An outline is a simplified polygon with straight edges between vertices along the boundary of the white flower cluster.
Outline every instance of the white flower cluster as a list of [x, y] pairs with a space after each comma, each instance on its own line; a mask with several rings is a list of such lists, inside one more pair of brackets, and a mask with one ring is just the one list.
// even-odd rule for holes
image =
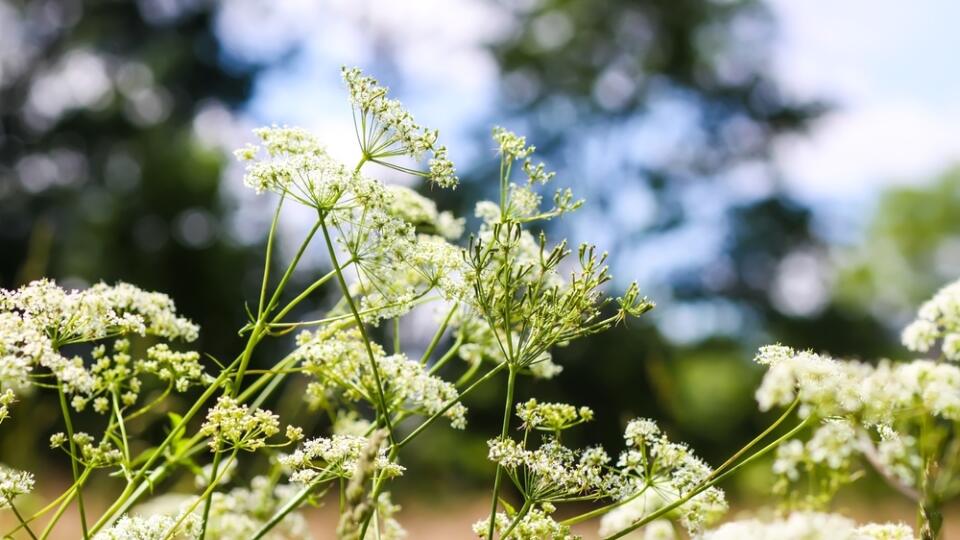
[[333, 209], [352, 193], [367, 194], [377, 183], [349, 171], [346, 167], [329, 156], [324, 148], [312, 134], [300, 128], [284, 126], [273, 126], [268, 128], [259, 128], [253, 131], [261, 141], [263, 153], [260, 146], [249, 145], [234, 152], [237, 158], [247, 164], [243, 182], [258, 193], [269, 191], [286, 195], [305, 205], [323, 210]]
[[[327, 336], [323, 330], [313, 334], [305, 331], [298, 336], [299, 349], [297, 355], [306, 372], [316, 377], [308, 389], [308, 395], [315, 403], [322, 403], [338, 395], [349, 401], [364, 400], [373, 404], [378, 403], [376, 383], [368, 355], [358, 329], [349, 329]], [[392, 411], [405, 411], [410, 413], [432, 415], [442, 410], [459, 395], [454, 385], [428, 373], [423, 365], [401, 354], [387, 356], [379, 346], [372, 344], [388, 408]], [[443, 413], [454, 428], [463, 429], [466, 425], [466, 407], [457, 402]]]
[[601, 447], [591, 448], [581, 451], [573, 451], [551, 438], [535, 450], [525, 449], [524, 445], [511, 439], [492, 439], [488, 441], [490, 460], [502, 466], [527, 499], [536, 502], [564, 502], [571, 499], [598, 498], [608, 497], [620, 490], [619, 477], [607, 467], [611, 459]]
[[148, 348], [146, 359], [136, 361], [136, 372], [141, 373], [153, 373], [162, 381], [171, 383], [178, 392], [184, 392], [192, 386], [202, 386], [209, 385], [215, 378], [206, 372], [199, 361], [200, 357], [199, 353], [195, 351], [180, 352], [171, 350], [167, 344], [159, 344]]
[[[102, 440], [98, 443], [93, 436], [85, 432], [75, 432], [73, 436], [73, 442], [79, 450], [78, 461], [91, 468], [111, 467], [121, 462], [123, 458], [122, 452], [109, 440]], [[64, 452], [69, 452], [67, 436], [60, 431], [50, 436], [50, 448], [62, 448]]]
[[161, 514], [152, 514], [147, 516], [135, 515], [124, 515], [110, 527], [101, 531], [94, 535], [93, 540], [164, 540], [168, 538], [178, 538], [193, 539], [199, 537], [201, 522], [199, 516], [192, 514], [186, 517], [181, 521], [179, 516], [172, 516]]
[[[331, 480], [335, 478], [349, 478], [353, 476], [361, 459], [370, 442], [368, 437], [336, 434], [329, 438], [321, 437], [307, 440], [292, 453], [278, 457], [278, 461], [288, 473], [292, 482], [307, 485]], [[379, 449], [374, 467], [389, 477], [402, 475], [403, 467], [388, 460], [385, 447]]]
[[[834, 359], [777, 345], [761, 348], [755, 361], [769, 367], [755, 396], [762, 410], [788, 405], [796, 399], [801, 402], [800, 415], [827, 419], [806, 443], [794, 439], [779, 446], [774, 470], [780, 477], [776, 490], [785, 492], [791, 483], [803, 484], [799, 477], [805, 472], [821, 479], [819, 492], [806, 496], [813, 505], [825, 504], [842, 484], [852, 481], [857, 475], [853, 472], [854, 458], [861, 455], [891, 483], [903, 493], [915, 493], [921, 490], [927, 473], [920, 455], [921, 438], [938, 420], [945, 425], [960, 421], [960, 367], [952, 363], [924, 359], [898, 363], [882, 360], [875, 365]], [[905, 331], [905, 343], [914, 350], [927, 351], [941, 338], [945, 352], [949, 348], [946, 344], [955, 326], [959, 287], [956, 283], [943, 289], [920, 309], [920, 318]], [[937, 444], [949, 444], [945, 439]]]
[[[580, 540], [579, 536], [572, 534], [570, 528], [554, 520], [551, 516], [552, 505], [545, 505], [547, 509], [541, 508], [534, 508], [521, 518], [507, 537], [500, 536], [507, 531], [514, 519], [502, 512], [497, 512], [495, 519], [494, 530], [500, 540]], [[472, 529], [478, 538], [486, 538], [489, 527], [489, 518], [478, 521], [474, 524]]]
[[251, 408], [228, 396], [221, 396], [214, 407], [209, 410], [200, 430], [200, 435], [210, 438], [209, 445], [212, 451], [216, 452], [237, 449], [253, 452], [267, 445], [266, 440], [279, 432], [279, 423], [278, 416], [269, 411], [258, 408]]
[[[79, 357], [66, 358], [57, 351], [66, 345], [134, 334], [190, 341], [197, 337], [198, 326], [177, 315], [173, 301], [164, 294], [147, 292], [123, 282], [113, 286], [101, 283], [85, 290], [65, 290], [48, 280], [38, 280], [16, 290], [0, 290], [0, 386], [15, 389], [27, 386], [34, 368], [40, 366], [50, 370], [68, 394], [91, 394], [98, 384], [95, 374], [88, 371]], [[82, 406], [88, 398], [81, 396], [77, 405]]]
[[35, 483], [33, 474], [25, 471], [16, 470], [5, 466], [0, 465], [0, 509], [5, 508], [10, 506], [16, 497], [30, 493], [33, 489]]
[[798, 352], [784, 346], [768, 346], [760, 349], [756, 362], [769, 366], [756, 395], [761, 410], [768, 410], [775, 406], [786, 406], [798, 397], [804, 405], [802, 414], [807, 415], [814, 412], [823, 417], [856, 414], [869, 424], [892, 423], [899, 413], [920, 407], [929, 414], [953, 421], [960, 420], [960, 370], [957, 366], [926, 360], [917, 360], [907, 363], [892, 363], [884, 361], [875, 366], [852, 362], [843, 362], [809, 352]]
[[[455, 187], [458, 182], [453, 164], [449, 161], [446, 147], [437, 144], [438, 131], [424, 128], [415, 122], [412, 115], [398, 101], [387, 97], [388, 90], [371, 77], [363, 75], [359, 68], [343, 68], [342, 73], [347, 85], [351, 101], [360, 118], [355, 118], [362, 149], [366, 157], [372, 161], [404, 171], [425, 176], [432, 182], [441, 187]], [[418, 160], [427, 152], [431, 154], [428, 173], [421, 173], [404, 168], [392, 162], [390, 158], [401, 155], [405, 155]]]
[[[251, 481], [249, 487], [242, 486], [234, 488], [227, 492], [214, 492], [211, 499], [210, 514], [207, 529], [207, 538], [216, 539], [232, 539], [251, 538], [271, 517], [275, 512], [296, 496], [299, 487], [291, 484], [276, 484], [266, 476], [256, 476]], [[298, 512], [290, 512], [264, 538], [268, 540], [299, 539], [310, 539], [309, 528], [305, 518]]]
[[917, 319], [905, 328], [902, 334], [902, 340], [905, 346], [912, 351], [926, 353], [935, 347], [939, 343], [944, 358], [956, 362], [960, 362], [960, 280], [946, 286], [939, 291], [929, 300], [923, 304], [919, 310]]
[[815, 412], [821, 416], [841, 415], [855, 411], [860, 407], [860, 397], [856, 386], [858, 364], [840, 362], [829, 357], [808, 351], [796, 351], [788, 347], [773, 345], [760, 348], [755, 360], [759, 364], [767, 366], [767, 371], [756, 393], [756, 398], [762, 412], [774, 407], [790, 405], [798, 397], [802, 404], [801, 415], [807, 416]]
[[[254, 476], [249, 486], [238, 486], [226, 492], [212, 492], [205, 538], [225, 540], [229, 539], [252, 538], [271, 517], [297, 494], [299, 487], [291, 484], [277, 484], [267, 476]], [[199, 538], [201, 527], [201, 511], [196, 506], [196, 495], [170, 493], [153, 498], [135, 507], [130, 514], [122, 516], [114, 525], [95, 536], [94, 540], [163, 540], [169, 538], [192, 540]], [[264, 536], [264, 540], [310, 539], [309, 526], [300, 512], [289, 512]], [[170, 530], [182, 517], [182, 522], [174, 531]], [[185, 516], [184, 512], [191, 508], [192, 512]]]
[[465, 222], [463, 218], [457, 218], [449, 211], [439, 212], [435, 201], [421, 195], [412, 189], [399, 185], [387, 185], [386, 189], [389, 195], [387, 207], [389, 213], [416, 227], [419, 232], [438, 235], [450, 240], [456, 240], [462, 236]]
[[870, 524], [858, 526], [851, 520], [840, 515], [811, 512], [799, 512], [791, 514], [785, 518], [771, 521], [747, 520], [727, 523], [714, 530], [706, 532], [700, 539], [705, 540], [741, 540], [745, 539], [756, 540], [913, 540], [915, 536], [911, 528], [903, 524]]
[[[629, 481], [619, 498], [625, 499], [650, 489], [656, 494], [637, 497], [630, 502], [610, 512], [606, 518], [609, 528], [614, 523], [631, 523], [649, 514], [652, 505], [655, 509], [678, 500], [700, 488], [711, 476], [713, 470], [684, 444], [671, 442], [661, 431], [654, 421], [647, 419], [635, 419], [628, 423], [624, 435], [627, 448], [620, 456], [617, 465]], [[684, 526], [694, 534], [726, 511], [727, 507], [723, 490], [711, 487], [700, 492], [675, 510]]]
[[578, 408], [564, 403], [541, 403], [532, 398], [526, 402], [517, 405], [517, 415], [523, 422], [524, 429], [531, 430], [538, 430], [552, 432], [559, 432], [593, 419], [595, 413], [588, 407], [582, 407]]
[[198, 327], [188, 320], [177, 315], [173, 301], [165, 294], [145, 291], [132, 285], [120, 282], [113, 286], [99, 283], [85, 290], [64, 290], [49, 280], [37, 280], [16, 290], [3, 290], [0, 294], [0, 311], [18, 313], [25, 321], [47, 334], [56, 347], [71, 343], [91, 341], [113, 336], [131, 334], [150, 335], [171, 339], [195, 340], [198, 334]]
[[797, 466], [803, 462], [824, 466], [830, 469], [839, 470], [848, 467], [851, 458], [857, 450], [857, 436], [854, 428], [849, 421], [841, 419], [832, 419], [826, 421], [816, 430], [811, 438], [805, 444], [795, 439], [788, 442], [779, 447], [773, 467], [774, 472], [788, 476], [792, 480], [796, 480], [798, 476]]

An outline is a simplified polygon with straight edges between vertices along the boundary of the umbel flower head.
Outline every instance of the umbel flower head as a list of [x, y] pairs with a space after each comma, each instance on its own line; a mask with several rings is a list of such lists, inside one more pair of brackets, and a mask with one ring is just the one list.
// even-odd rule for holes
[[[438, 144], [438, 132], [423, 127], [415, 122], [412, 115], [396, 100], [388, 98], [388, 89], [380, 85], [375, 78], [363, 75], [359, 69], [343, 67], [342, 74], [349, 91], [350, 101], [354, 109], [354, 119], [358, 140], [365, 158], [370, 161], [404, 172], [424, 177], [440, 187], [455, 187], [458, 182], [453, 164], [448, 160], [446, 147]], [[424, 155], [429, 155], [427, 172], [403, 166], [396, 162], [397, 157], [404, 156], [420, 161]]]
[[902, 334], [903, 344], [909, 349], [916, 352], [927, 353], [939, 344], [943, 357], [948, 360], [960, 363], [960, 280], [944, 287], [929, 300], [922, 305], [918, 313], [917, 319], [905, 328]]
[[[177, 314], [173, 301], [167, 295], [146, 291], [125, 283], [110, 285], [101, 283], [84, 290], [65, 290], [49, 280], [37, 280], [16, 290], [0, 290], [0, 386], [16, 390], [29, 385], [36, 368], [41, 367], [52, 372], [58, 385], [67, 393], [77, 395], [75, 405], [80, 409], [105, 382], [102, 374], [87, 369], [81, 357], [64, 357], [60, 351], [61, 347], [84, 342], [93, 342], [132, 335], [148, 335], [170, 340], [177, 339], [191, 341], [197, 338], [198, 326]], [[115, 370], [110, 376], [120, 376]]]
[[838, 515], [812, 512], [800, 512], [791, 514], [785, 518], [769, 521], [762, 521], [754, 519], [727, 523], [714, 530], [708, 531], [700, 538], [704, 540], [740, 540], [744, 539], [757, 540], [913, 540], [915, 536], [909, 526], [899, 523], [857, 525], [852, 520]]
[[258, 408], [250, 408], [246, 405], [238, 403], [235, 399], [227, 396], [221, 396], [214, 407], [209, 410], [205, 421], [201, 427], [200, 434], [204, 436], [210, 437], [209, 446], [215, 452], [237, 449], [251, 452], [266, 446], [266, 440], [279, 432], [279, 423], [278, 416], [269, 411]]
[[[291, 482], [309, 485], [323, 482], [338, 478], [351, 478], [355, 473], [365, 451], [370, 445], [370, 439], [362, 436], [334, 434], [331, 438], [321, 437], [307, 440], [293, 452], [279, 457], [278, 461], [290, 477]], [[373, 469], [389, 477], [402, 475], [403, 467], [390, 461], [387, 457], [385, 448], [379, 448], [376, 453], [376, 457], [372, 464]]]
[[[322, 329], [314, 334], [305, 331], [298, 337], [299, 349], [296, 356], [301, 361], [305, 372], [317, 379], [308, 386], [307, 395], [314, 403], [324, 403], [331, 399], [341, 399], [347, 402], [362, 400], [373, 404], [377, 404], [376, 383], [359, 330], [352, 329], [338, 332], [330, 335]], [[428, 373], [424, 365], [401, 354], [386, 355], [381, 347], [372, 343], [372, 349], [382, 381], [384, 395], [390, 410], [418, 414], [432, 415], [439, 412], [459, 395], [454, 385]], [[466, 426], [466, 407], [459, 402], [447, 409], [443, 414], [455, 428], [462, 429]]]
[[[627, 449], [620, 455], [617, 465], [625, 480], [619, 499], [630, 501], [607, 514], [601, 530], [613, 532], [624, 528], [648, 515], [659, 508], [675, 501], [696, 490], [711, 477], [713, 470], [684, 444], [671, 442], [652, 419], [636, 419], [629, 422], [624, 433]], [[697, 494], [674, 511], [671, 517], [677, 517], [692, 534], [699, 532], [703, 527], [719, 518], [727, 509], [724, 493], [718, 488], [710, 487]]]
[[30, 493], [33, 489], [34, 485], [34, 478], [33, 474], [25, 471], [16, 470], [2, 465], [0, 465], [0, 509], [9, 507], [16, 497]]

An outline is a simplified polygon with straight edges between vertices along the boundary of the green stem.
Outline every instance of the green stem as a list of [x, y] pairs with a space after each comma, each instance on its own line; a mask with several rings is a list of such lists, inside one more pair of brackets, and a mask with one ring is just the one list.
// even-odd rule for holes
[[501, 540], [504, 540], [508, 539], [509, 535], [525, 516], [530, 509], [531, 505], [529, 500], [525, 500], [525, 501], [521, 509], [517, 514], [508, 527], [501, 535]]
[[506, 361], [499, 364], [488, 372], [482, 377], [461, 392], [456, 399], [450, 401], [441, 409], [430, 416], [406, 437], [395, 445], [397, 449], [401, 448], [410, 442], [432, 423], [448, 411], [452, 407], [484, 382], [488, 380], [494, 376], [507, 366]]
[[158, 447], [151, 450], [151, 455], [139, 469], [120, 495], [93, 526], [90, 532], [95, 533], [110, 522], [118, 509], [125, 506], [131, 495], [138, 491], [142, 493], [142, 483], [151, 467], [164, 455], [164, 451], [179, 437], [179, 433], [186, 428], [187, 423], [198, 413], [208, 399], [217, 392], [230, 375], [233, 370], [240, 361], [240, 357], [238, 357], [220, 373], [216, 379], [212, 382], [171, 431]]
[[615, 502], [593, 510], [561, 521], [561, 525], [569, 526], [574, 525], [605, 514], [634, 500], [646, 492], [646, 486], [628, 497]]
[[334, 268], [341, 291], [353, 315], [365, 346], [376, 386], [378, 401], [379, 414], [388, 432], [388, 437], [392, 445], [395, 443], [391, 424], [378, 366], [365, 326], [354, 302], [340, 266], [332, 240], [325, 222], [325, 217], [321, 216], [318, 222], [320, 224], [331, 262]]
[[[206, 535], [212, 499], [212, 491], [208, 490], [204, 497], [204, 503], [202, 515], [201, 529], [199, 537], [199, 540], [204, 540]], [[210, 479], [212, 485], [214, 481], [218, 476], [218, 469], [222, 456], [222, 452], [215, 452], [211, 468]]]
[[420, 361], [421, 365], [426, 366], [430, 357], [433, 353], [447, 328], [452, 317], [458, 308], [459, 304], [455, 304], [448, 313], [435, 333], [423, 354]]
[[[501, 441], [506, 440], [508, 434], [513, 404], [516, 369], [511, 365], [509, 367], [507, 387], [502, 428], [500, 436]], [[502, 476], [502, 466], [498, 463], [496, 468], [495, 479], [492, 496], [491, 510], [487, 538], [487, 540], [493, 540], [500, 488]]]
[[813, 417], [808, 417], [788, 432], [720, 475], [706, 481], [683, 497], [635, 522], [628, 527], [612, 535], [603, 538], [603, 540], [612, 540], [620, 538], [681, 506], [697, 495], [728, 477], [776, 448], [784, 441], [792, 437], [808, 425]]
[[[62, 384], [58, 382], [58, 390], [61, 409], [64, 419], [71, 455], [71, 466], [74, 483], [78, 484], [80, 476], [77, 460], [78, 455], [74, 438], [74, 434], [72, 421]], [[85, 540], [89, 538], [81, 486], [77, 485], [77, 500], [83, 537]]]
[[217, 476], [211, 480], [210, 484], [205, 490], [199, 499], [195, 501], [185, 510], [177, 521], [172, 525], [163, 538], [163, 540], [168, 540], [173, 537], [177, 529], [190, 514], [194, 511], [201, 500], [207, 500], [215, 489], [224, 475], [229, 469], [230, 465], [236, 457], [238, 450], [234, 449], [223, 471]]
[[273, 247], [273, 243], [279, 219], [280, 211], [284, 202], [286, 192], [284, 192], [280, 198], [273, 216], [268, 236], [264, 264], [264, 268], [258, 307], [258, 318], [262, 317], [264, 310], [264, 306], [269, 279]]
[[713, 478], [724, 471], [728, 467], [737, 461], [740, 457], [765, 438], [783, 422], [788, 418], [791, 413], [795, 410], [799, 403], [799, 398], [796, 398], [777, 420], [766, 429], [738, 451], [716, 469], [708, 476], [708, 480]]
[[309, 495], [310, 492], [314, 486], [306, 486], [276, 511], [266, 523], [258, 529], [258, 530], [250, 540], [258, 540], [262, 538], [267, 534], [283, 519], [291, 512], [297, 509]]
[[429, 376], [436, 373], [457, 354], [464, 341], [462, 336], [458, 335], [456, 339], [448, 351], [433, 364], [428, 371]]
[[38, 540], [36, 536], [25, 520], [23, 518], [17, 509], [11, 497], [7, 496], [4, 498], [7, 500], [9, 508], [10, 508], [21, 525], [21, 527], [25, 529], [30, 537], [34, 540]]

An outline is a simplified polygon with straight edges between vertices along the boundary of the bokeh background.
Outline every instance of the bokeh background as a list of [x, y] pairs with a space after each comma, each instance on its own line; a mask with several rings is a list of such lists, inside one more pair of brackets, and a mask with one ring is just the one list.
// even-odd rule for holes
[[[615, 450], [626, 418], [652, 416], [715, 464], [766, 424], [751, 396], [760, 374], [750, 363], [756, 346], [772, 342], [868, 359], [905, 356], [896, 335], [919, 301], [960, 274], [960, 80], [957, 69], [959, 4], [946, 0], [899, 3], [768, 0], [425, 0], [409, 1], [0, 0], [0, 284], [7, 288], [47, 275], [70, 287], [117, 279], [169, 293], [203, 329], [202, 350], [227, 357], [241, 346], [235, 330], [244, 323], [243, 301], [254, 298], [272, 202], [244, 190], [228, 151], [249, 140], [252, 127], [273, 123], [299, 125], [317, 132], [337, 155], [350, 156], [353, 127], [338, 68], [355, 64], [382, 79], [425, 125], [439, 128], [464, 183], [454, 192], [430, 192], [444, 207], [470, 217], [474, 201], [496, 191], [490, 127], [496, 123], [527, 134], [563, 184], [589, 200], [586, 208], [553, 226], [552, 233], [608, 249], [617, 290], [634, 278], [659, 307], [647, 318], [556, 352], [566, 371], [553, 381], [524, 382], [518, 392], [593, 406], [599, 419], [574, 443], [603, 442]], [[400, 501], [413, 509], [414, 537], [425, 537], [451, 515], [428, 517], [437, 499], [469, 509], [489, 478], [484, 440], [497, 430], [501, 389], [491, 387], [470, 399], [472, 435], [436, 429], [404, 457], [409, 468], [430, 472], [421, 483], [401, 485]], [[40, 402], [29, 421], [5, 423], [0, 449], [10, 462], [59, 462], [39, 451], [57, 419], [54, 406]], [[840, 499], [857, 513], [863, 501], [891, 498], [883, 513], [912, 516], [878, 481], [867, 476]], [[762, 466], [729, 487], [737, 502], [763, 491], [768, 479]], [[281, 249], [291, 249], [304, 222], [293, 212], [284, 221]], [[296, 279], [307, 282], [327, 264], [316, 252]]]

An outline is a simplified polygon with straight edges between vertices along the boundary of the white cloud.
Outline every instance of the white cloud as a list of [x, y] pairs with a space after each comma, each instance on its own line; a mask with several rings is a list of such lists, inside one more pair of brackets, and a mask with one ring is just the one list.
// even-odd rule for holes
[[960, 74], [952, 69], [954, 52], [960, 48], [960, 35], [954, 26], [960, 15], [960, 4], [946, 0], [925, 0], [909, 3], [880, 3], [867, 0], [804, 0], [769, 0], [781, 30], [775, 50], [775, 72], [788, 94], [802, 98], [826, 98], [838, 107], [814, 125], [805, 136], [782, 140], [777, 147], [777, 155], [791, 186], [802, 196], [814, 199], [842, 199], [870, 196], [886, 185], [929, 181], [938, 171], [960, 160], [960, 140], [954, 127], [960, 123]]

